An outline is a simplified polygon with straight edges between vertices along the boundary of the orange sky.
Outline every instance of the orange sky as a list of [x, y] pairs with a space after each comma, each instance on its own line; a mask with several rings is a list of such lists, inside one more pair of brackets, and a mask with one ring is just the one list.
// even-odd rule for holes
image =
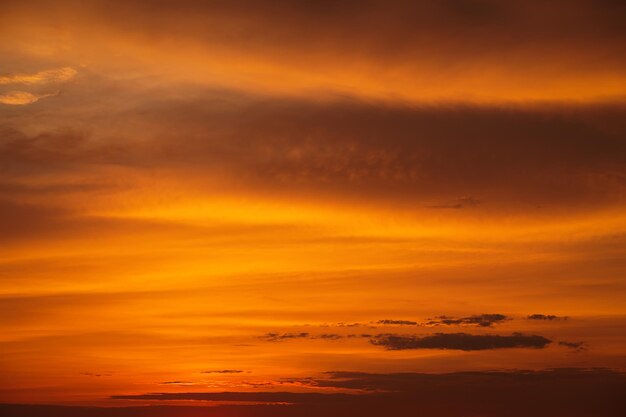
[[[488, 1], [359, 2], [237, 1], [7, 1], [0, 9], [0, 403], [114, 407], [155, 404], [215, 405], [230, 401], [310, 404], [280, 392], [328, 395], [384, 392], [398, 372], [417, 378], [443, 378], [453, 392], [462, 372], [535, 370], [543, 381], [562, 380], [555, 368], [573, 368], [603, 383], [607, 416], [615, 415], [610, 394], [626, 370], [626, 58], [625, 6], [611, 1], [504, 2]], [[228, 415], [263, 416], [264, 408], [233, 406]], [[493, 410], [475, 409], [487, 416], [503, 415], [495, 405]], [[533, 415], [556, 415], [549, 406]], [[603, 375], [583, 370], [606, 367]]]

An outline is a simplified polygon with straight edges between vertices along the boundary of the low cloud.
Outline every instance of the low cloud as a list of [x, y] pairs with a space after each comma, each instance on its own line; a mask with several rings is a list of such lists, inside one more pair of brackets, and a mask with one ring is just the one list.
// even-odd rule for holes
[[567, 320], [568, 318], [567, 316], [545, 315], [547, 314], [532, 314], [527, 317], [527, 319], [532, 320], [550, 320], [548, 321], [557, 320]]
[[508, 348], [532, 348], [539, 349], [544, 348], [552, 342], [543, 336], [533, 335], [526, 335], [519, 333], [505, 336], [501, 335], [475, 335], [464, 333], [439, 333], [432, 335], [424, 336], [384, 334], [373, 337], [370, 341], [374, 345], [383, 347], [387, 350], [437, 349], [470, 351], [485, 350]]
[[210, 370], [202, 371], [202, 373], [207, 374], [236, 374], [245, 372], [243, 370], [225, 369], [223, 370]]
[[[555, 415], [566, 415], [570, 417], [614, 417], [622, 415], [626, 403], [622, 395], [626, 387], [626, 374], [606, 369], [575, 369], [569, 368], [537, 371], [520, 370], [510, 371], [460, 372], [439, 374], [401, 373], [378, 374], [359, 372], [328, 372], [319, 377], [290, 378], [282, 382], [296, 383], [314, 388], [315, 392], [211, 392], [155, 393], [111, 396], [113, 400], [166, 401], [178, 400], [193, 401], [240, 401], [247, 405], [203, 407], [196, 412], [189, 409], [174, 408], [168, 411], [153, 405], [148, 409], [160, 411], [154, 415], [171, 417], [182, 414], [212, 417], [235, 415], [244, 417], [277, 416], [290, 417], [316, 415], [335, 417], [354, 415], [369, 417], [384, 415], [406, 415], [408, 410], [418, 410], [421, 416], [461, 417], [471, 415], [487, 417], [499, 417], [505, 415], [511, 417], [551, 417]], [[118, 415], [147, 415], [135, 410], [126, 410]], [[51, 415], [40, 413], [10, 414], [24, 416]], [[92, 408], [91, 413], [73, 414], [87, 417], [95, 414]], [[71, 415], [65, 409], [54, 416]], [[336, 389], [349, 390], [338, 394]]]
[[558, 344], [565, 347], [572, 349], [577, 352], [588, 350], [588, 344], [582, 341], [575, 342], [567, 341], [559, 341]]
[[289, 333], [276, 333], [272, 332], [268, 333], [260, 337], [268, 341], [275, 342], [286, 340], [298, 339], [309, 338], [310, 336], [309, 332]]
[[385, 320], [380, 320], [375, 324], [384, 325], [417, 325], [418, 323], [413, 321], [405, 320], [397, 320], [383, 319]]
[[511, 319], [504, 314], [481, 314], [479, 315], [475, 315], [459, 318], [447, 316], [439, 316], [429, 320], [425, 325], [430, 326], [440, 326], [463, 325], [475, 325], [481, 327], [490, 327], [494, 324], [500, 323]]
[[194, 385], [194, 383], [190, 381], [166, 381], [159, 384], [164, 385]]

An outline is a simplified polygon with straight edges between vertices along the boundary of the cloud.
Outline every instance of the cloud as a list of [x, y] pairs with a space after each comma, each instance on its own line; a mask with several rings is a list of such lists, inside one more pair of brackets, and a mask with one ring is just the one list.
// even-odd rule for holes
[[572, 349], [577, 352], [588, 350], [588, 346], [586, 342], [578, 341], [579, 342], [563, 341], [559, 341], [558, 344], [565, 347]]
[[383, 325], [417, 325], [418, 323], [413, 321], [405, 320], [396, 320], [384, 319], [376, 322], [376, 324]]
[[[17, 74], [0, 76], [0, 86], [6, 85], [11, 86], [18, 84], [20, 89], [5, 91], [0, 91], [0, 103], [10, 105], [18, 105], [22, 106], [34, 103], [43, 98], [54, 96], [59, 93], [62, 84], [72, 79], [78, 72], [69, 66], [64, 68], [47, 70], [29, 74]], [[34, 87], [29, 91], [25, 91], [23, 88], [27, 86]]]
[[162, 385], [194, 385], [194, 382], [188, 381], [181, 381], [177, 380], [175, 381], [167, 381], [159, 383]]
[[406, 392], [433, 391], [440, 390], [439, 395], [445, 395], [450, 389], [481, 385], [488, 385], [504, 387], [517, 383], [556, 385], [574, 380], [581, 381], [585, 380], [592, 381], [609, 381], [613, 380], [625, 382], [626, 375], [622, 372], [601, 368], [557, 368], [545, 370], [515, 370], [483, 371], [440, 373], [415, 373], [411, 372], [395, 373], [375, 373], [340, 371], [326, 372], [323, 378], [314, 378], [304, 379], [300, 382], [311, 384], [323, 388], [337, 388], [368, 391]]
[[260, 337], [268, 341], [273, 342], [296, 339], [309, 338], [311, 337], [309, 333], [305, 332], [293, 333], [280, 333], [270, 332]]
[[[54, 119], [49, 129], [32, 133], [15, 127], [15, 119], [0, 121], [0, 164], [5, 164], [7, 173], [20, 178], [30, 173], [71, 172], [76, 168], [122, 166], [138, 170], [159, 168], [192, 185], [217, 176], [242, 188], [294, 198], [322, 196], [326, 198], [425, 210], [430, 200], [453, 205], [469, 203], [455, 201], [457, 195], [470, 195], [490, 203], [475, 206], [474, 214], [504, 215], [507, 209], [534, 213], [537, 207], [584, 209], [625, 201], [626, 149], [621, 137], [626, 133], [625, 108], [619, 105], [567, 107], [489, 108], [474, 106], [390, 106], [345, 99], [318, 102], [292, 99], [264, 98], [227, 91], [197, 90], [176, 101], [155, 97], [143, 102], [140, 95], [114, 91], [116, 128], [95, 108], [90, 97], [63, 95], [54, 109], [48, 110]], [[72, 115], [63, 110], [72, 105], [90, 114], [89, 129], [59, 128]], [[138, 102], [132, 109], [125, 106], [126, 102]], [[24, 113], [22, 122], [26, 126], [29, 115]]]
[[504, 314], [479, 314], [481, 315], [476, 315], [458, 318], [447, 316], [439, 316], [429, 320], [424, 324], [428, 326], [440, 326], [463, 325], [474, 325], [482, 327], [490, 327], [494, 324], [497, 324], [507, 320], [512, 320]]
[[34, 103], [38, 101], [43, 98], [53, 96], [56, 94], [36, 94], [28, 92], [20, 91], [11, 91], [0, 95], [0, 103], [10, 105], [25, 105]]
[[70, 80], [76, 76], [77, 72], [73, 67], [64, 67], [63, 68], [51, 69], [29, 74], [27, 73], [0, 76], [0, 85], [13, 84], [22, 84], [26, 85], [61, 82], [65, 82]]
[[[304, 378], [289, 381], [311, 386], [316, 391], [300, 392], [224, 392], [156, 393], [112, 396], [115, 400], [168, 401], [176, 400], [197, 401], [235, 401], [264, 403], [260, 405], [222, 407], [217, 405], [216, 415], [269, 416], [283, 416], [322, 415], [336, 417], [348, 415], [377, 416], [384, 414], [405, 415], [408, 410], [419, 409], [421, 414], [448, 417], [460, 417], [470, 415], [497, 417], [504, 415], [513, 417], [566, 415], [572, 417], [618, 417], [626, 404], [621, 394], [626, 386], [626, 377], [625, 373], [604, 369], [585, 369], [565, 368], [537, 371], [518, 370], [508, 371], [462, 372], [435, 374], [411, 373], [399, 373], [329, 372], [318, 378]], [[347, 390], [343, 393], [336, 393], [336, 389]], [[279, 407], [271, 404], [291, 404]]]
[[434, 349], [458, 350], [469, 351], [509, 348], [534, 348], [539, 349], [544, 348], [552, 342], [543, 336], [533, 335], [524, 335], [519, 333], [515, 333], [509, 336], [495, 335], [475, 335], [464, 333], [437, 333], [437, 334], [426, 336], [413, 336], [386, 334], [377, 335], [369, 341], [376, 346], [381, 346], [388, 350]]
[[202, 371], [202, 373], [207, 374], [236, 374], [245, 372], [243, 370], [225, 369], [223, 370], [212, 370]]
[[342, 339], [346, 337], [359, 337], [356, 335], [344, 335], [333, 333], [325, 333], [317, 335], [313, 335], [307, 332], [302, 332], [294, 333], [290, 332], [284, 333], [271, 332], [266, 334], [260, 337], [267, 341], [274, 342], [297, 339], [313, 339], [334, 340], [338, 340]]
[[569, 317], [565, 316], [547, 315], [543, 314], [532, 314], [527, 317], [528, 320], [545, 320], [549, 321], [556, 320], [567, 320], [568, 318]]
[[156, 400], [160, 401], [183, 400], [210, 401], [235, 401], [250, 402], [281, 403], [310, 403], [318, 401], [344, 401], [352, 398], [355, 394], [335, 393], [313, 393], [279, 392], [189, 392], [185, 393], [155, 393], [135, 395], [114, 395], [110, 397], [111, 399], [122, 400]]
[[326, 333], [328, 334], [322, 334], [316, 337], [318, 338], [328, 340], [338, 340], [343, 338], [344, 336], [342, 335], [330, 333]]

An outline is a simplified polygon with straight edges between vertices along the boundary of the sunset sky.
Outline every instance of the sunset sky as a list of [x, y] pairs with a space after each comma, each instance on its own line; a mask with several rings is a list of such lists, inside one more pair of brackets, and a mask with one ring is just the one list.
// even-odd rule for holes
[[1, 0], [0, 9], [0, 414], [12, 416], [216, 416], [378, 416], [386, 414], [431, 417], [615, 417], [626, 414], [626, 115], [626, 1], [430, 0], [417, 1], [319, 0], [87, 0]]

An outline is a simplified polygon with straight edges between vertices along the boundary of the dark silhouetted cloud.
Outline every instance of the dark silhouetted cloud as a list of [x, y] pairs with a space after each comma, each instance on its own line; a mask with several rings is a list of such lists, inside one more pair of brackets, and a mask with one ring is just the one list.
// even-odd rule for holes
[[193, 385], [194, 383], [190, 381], [182, 381], [176, 380], [178, 381], [167, 381], [159, 383], [162, 385]]
[[468, 325], [474, 325], [482, 327], [490, 327], [494, 324], [503, 322], [511, 319], [504, 314], [481, 314], [471, 316], [458, 318], [447, 316], [439, 316], [429, 320], [424, 324], [428, 326], [435, 326]]
[[527, 319], [532, 320], [550, 320], [548, 321], [557, 320], [565, 320], [569, 318], [566, 316], [547, 315], [545, 314], [532, 314], [527, 317]]
[[[289, 379], [289, 383], [296, 382], [316, 388], [316, 392], [285, 392], [159, 393], [113, 396], [118, 400], [163, 401], [177, 400], [258, 402], [265, 404], [220, 409], [223, 415], [262, 416], [334, 416], [357, 415], [371, 417], [387, 414], [405, 415], [408, 410], [419, 409], [423, 415], [450, 417], [462, 417], [467, 415], [525, 417], [530, 415], [538, 417], [551, 417], [555, 415], [566, 415], [572, 417], [620, 417], [626, 406], [622, 393], [626, 387], [626, 374], [606, 369], [572, 369], [523, 371], [462, 372], [442, 374], [401, 373], [379, 374], [356, 372], [329, 372], [319, 378]], [[344, 389], [353, 391], [357, 395], [332, 393], [322, 389]], [[288, 406], [275, 406], [276, 403], [288, 403]]]
[[384, 319], [376, 322], [376, 324], [383, 325], [417, 325], [418, 323], [413, 321], [405, 320], [396, 320]]
[[236, 374], [245, 372], [243, 370], [225, 369], [223, 370], [210, 370], [202, 371], [202, 373], [209, 374]]
[[310, 334], [306, 332], [292, 333], [278, 333], [270, 332], [260, 337], [268, 341], [274, 342], [279, 341], [297, 339], [310, 338]]
[[580, 341], [576, 342], [566, 341], [559, 341], [558, 344], [565, 347], [572, 349], [577, 352], [588, 350], [588, 346], [586, 342]]
[[468, 351], [510, 348], [536, 348], [538, 349], [546, 347], [551, 341], [543, 336], [533, 335], [525, 335], [520, 333], [516, 333], [507, 336], [497, 335], [475, 335], [464, 333], [437, 333], [437, 334], [426, 336], [410, 336], [404, 335], [384, 334], [375, 336], [370, 340], [372, 344], [383, 347], [388, 350], [431, 349], [459, 350]]

